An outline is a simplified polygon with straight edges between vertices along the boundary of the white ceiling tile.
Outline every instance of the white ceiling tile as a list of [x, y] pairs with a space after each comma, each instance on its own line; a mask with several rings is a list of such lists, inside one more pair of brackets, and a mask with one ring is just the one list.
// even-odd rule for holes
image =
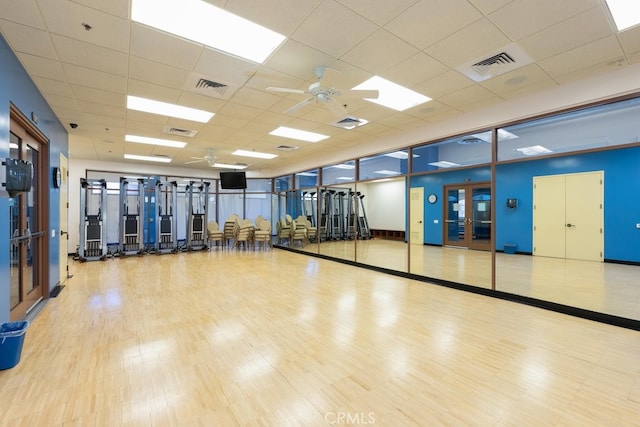
[[121, 108], [104, 104], [86, 101], [78, 101], [77, 104], [81, 111], [97, 115], [113, 117], [125, 120], [126, 116], [126, 111]]
[[373, 8], [370, 0], [337, 0], [342, 4], [380, 26], [384, 25], [417, 1], [418, 0], [388, 0], [381, 2], [377, 2]]
[[16, 7], [16, 3], [15, 0], [0, 0], [0, 29], [2, 29], [2, 20], [10, 21], [38, 29], [42, 30], [46, 30], [46, 26], [44, 23], [37, 4], [35, 0], [20, 0], [20, 7]]
[[465, 106], [496, 99], [498, 97], [490, 91], [481, 86], [474, 85], [441, 97], [437, 100], [442, 103], [456, 109], [461, 109]]
[[592, 42], [605, 37], [611, 34], [611, 28], [605, 13], [602, 7], [595, 7], [536, 33], [526, 37], [519, 41], [519, 45], [535, 60], [541, 60]]
[[340, 57], [352, 47], [366, 38], [376, 30], [376, 25], [333, 0], [325, 0], [313, 12], [292, 34], [291, 38], [335, 57]]
[[177, 103], [182, 91], [177, 89], [159, 85], [143, 80], [129, 79], [127, 83], [127, 90], [126, 94], [155, 100], [170, 103]]
[[68, 78], [71, 84], [97, 88], [102, 90], [119, 93], [127, 93], [127, 81], [125, 77], [82, 67], [71, 64], [63, 64], [63, 67]]
[[529, 86], [534, 86], [539, 87], [539, 85], [552, 86], [555, 84], [548, 74], [541, 69], [537, 64], [531, 64], [482, 82], [481, 85], [498, 95], [502, 97], [512, 92], [520, 92], [525, 88]]
[[420, 49], [424, 49], [431, 45], [463, 28], [482, 17], [478, 10], [465, 0], [420, 0], [385, 26], [386, 29], [399, 36]]
[[52, 40], [61, 62], [81, 66], [84, 68], [96, 70], [107, 73], [123, 76], [127, 76], [129, 58], [127, 54], [122, 52], [110, 49], [54, 34]]
[[63, 82], [67, 79], [62, 66], [59, 61], [39, 56], [22, 53], [18, 53], [17, 55], [20, 61], [30, 75], [36, 77], [45, 77], [48, 79], [57, 80]]
[[515, 0], [494, 12], [490, 16], [491, 21], [503, 30], [505, 34], [514, 41], [518, 41], [523, 38], [567, 19], [571, 16], [601, 4], [601, 0]]
[[[128, 20], [71, 1], [49, 0], [38, 0], [48, 30], [52, 33], [72, 38], [107, 48], [125, 52], [129, 52], [129, 33], [130, 25]], [[90, 31], [85, 29], [85, 24], [92, 26]]]
[[73, 0], [76, 2], [84, 5], [91, 8], [125, 19], [129, 18], [129, 6], [130, 0], [111, 0], [107, 1], [101, 0]]
[[440, 62], [423, 52], [420, 52], [399, 63], [382, 73], [382, 77], [407, 87], [411, 87], [419, 83], [446, 72], [449, 68]]
[[77, 99], [92, 102], [96, 102], [114, 106], [121, 108], [126, 108], [126, 95], [124, 94], [107, 91], [91, 87], [71, 84], [71, 89], [74, 95]]
[[243, 17], [281, 34], [288, 35], [297, 28], [301, 20], [303, 20], [323, 1], [319, 0], [279, 0], [275, 2], [271, 1], [260, 1], [230, 0], [225, 2], [225, 8], [230, 12]]
[[65, 81], [55, 80], [42, 77], [34, 76], [33, 81], [37, 85], [39, 90], [46, 96], [54, 95], [57, 96], [61, 96], [73, 99], [74, 95], [69, 84]]
[[259, 67], [257, 64], [242, 60], [226, 54], [211, 49], [205, 48], [196, 64], [193, 71], [209, 77], [209, 79], [226, 84], [241, 85], [247, 82], [252, 75], [256, 72]]
[[512, 2], [514, 0], [468, 0], [484, 14], [489, 14], [494, 11]]
[[[342, 56], [342, 60], [363, 69], [375, 74], [379, 74], [394, 65], [417, 53], [417, 49], [396, 36], [383, 29], [380, 29]], [[376, 55], [372, 55], [371, 52], [376, 52]]]
[[297, 41], [288, 38], [283, 45], [269, 58], [265, 61], [264, 65], [275, 71], [306, 81], [315, 79], [313, 72], [314, 67], [322, 65], [330, 65], [335, 60], [332, 56]]
[[452, 67], [456, 67], [474, 59], [495, 51], [509, 44], [510, 40], [497, 28], [488, 20], [488, 19], [484, 18], [476, 21], [450, 36], [439, 41], [427, 48], [425, 52], [439, 61]]
[[254, 106], [263, 109], [267, 109], [280, 100], [280, 97], [268, 92], [246, 87], [237, 91], [231, 100], [232, 102], [250, 106]]
[[132, 55], [129, 61], [129, 77], [138, 80], [146, 80], [152, 83], [176, 89], [183, 89], [186, 80], [189, 78], [190, 73], [186, 70], [155, 62]]
[[215, 113], [220, 110], [225, 103], [225, 100], [216, 99], [203, 94], [186, 91], [183, 91], [180, 95], [177, 102], [181, 105], [190, 106], [188, 107], [196, 108]]
[[131, 23], [131, 32], [130, 53], [133, 55], [187, 70], [192, 71], [204, 48], [203, 46], [153, 29], [136, 23]]
[[455, 70], [449, 70], [415, 86], [414, 89], [420, 93], [434, 99], [439, 98], [445, 95], [474, 84], [475, 83]]
[[629, 58], [636, 57], [640, 56], [640, 26], [636, 26], [622, 32], [618, 33], [618, 37], [625, 53]]
[[587, 68], [592, 66], [614, 60], [622, 56], [622, 51], [616, 37], [610, 36], [565, 52], [542, 61], [540, 61], [540, 66], [555, 79], [561, 75], [575, 72], [583, 68]]
[[4, 21], [0, 20], [0, 29], [7, 40], [10, 46], [15, 52], [24, 53], [36, 56], [57, 60], [58, 58], [54, 48], [49, 34], [45, 31], [24, 25], [17, 24], [9, 21]]

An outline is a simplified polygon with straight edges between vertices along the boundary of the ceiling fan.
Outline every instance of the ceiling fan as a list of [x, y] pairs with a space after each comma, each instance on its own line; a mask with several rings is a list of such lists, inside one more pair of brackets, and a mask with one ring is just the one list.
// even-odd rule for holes
[[316, 104], [322, 104], [337, 117], [348, 115], [345, 106], [335, 99], [343, 95], [362, 98], [373, 99], [378, 98], [379, 94], [378, 90], [343, 90], [334, 88], [333, 86], [325, 85], [323, 79], [327, 70], [332, 70], [324, 66], [316, 66], [313, 73], [317, 76], [317, 81], [311, 84], [307, 90], [296, 89], [292, 88], [271, 87], [267, 87], [266, 90], [272, 92], [307, 94], [311, 96], [289, 108], [283, 113], [292, 113], [302, 108], [315, 101]]
[[213, 166], [215, 162], [216, 158], [213, 154], [213, 150], [214, 149], [210, 148], [207, 150], [207, 154], [203, 157], [190, 157], [195, 160], [192, 160], [184, 163], [187, 164], [191, 164], [201, 162], [207, 162], [209, 166]]

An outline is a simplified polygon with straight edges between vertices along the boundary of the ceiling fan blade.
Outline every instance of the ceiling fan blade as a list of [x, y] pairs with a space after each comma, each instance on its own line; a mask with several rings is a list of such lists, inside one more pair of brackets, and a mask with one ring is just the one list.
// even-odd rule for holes
[[298, 93], [303, 94], [301, 93], [306, 93], [306, 91], [298, 89], [289, 88], [273, 87], [268, 87], [267, 86], [266, 91], [274, 92], [293, 93]]
[[304, 107], [313, 101], [315, 99], [312, 97], [304, 100], [296, 104], [288, 109], [283, 112], [285, 113], [292, 113]]
[[347, 111], [343, 105], [339, 103], [336, 99], [332, 98], [329, 101], [324, 104], [327, 108], [330, 111], [337, 117], [345, 116], [347, 115]]
[[377, 90], [347, 90], [349, 91], [344, 91], [341, 93], [347, 97], [354, 98], [354, 97], [368, 99], [377, 99], [379, 96], [379, 91]]
[[184, 163], [187, 164], [191, 164], [201, 162], [207, 160], [205, 159], [200, 159], [198, 160], [194, 160], [186, 162]]
[[[315, 67], [314, 71], [318, 77], [321, 85], [330, 87], [335, 86], [340, 73], [337, 70], [330, 67], [323, 66], [321, 67]], [[322, 69], [319, 72], [318, 69]]]

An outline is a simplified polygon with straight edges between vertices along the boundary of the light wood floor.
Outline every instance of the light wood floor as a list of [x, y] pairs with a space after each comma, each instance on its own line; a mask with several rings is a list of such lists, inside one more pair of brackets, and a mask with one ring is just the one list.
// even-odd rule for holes
[[124, 258], [70, 265], [72, 277], [58, 297], [49, 301], [27, 331], [21, 361], [15, 368], [0, 372], [0, 426], [285, 426], [362, 425], [399, 426], [640, 426], [640, 333], [518, 304], [422, 283], [277, 249], [260, 251], [214, 250], [210, 252]]
[[[618, 264], [496, 253], [496, 290], [631, 319], [640, 320], [640, 267]], [[457, 248], [411, 245], [411, 273], [491, 289], [491, 253]], [[407, 273], [408, 255], [407, 243], [374, 238], [373, 240], [323, 242], [319, 245], [307, 244], [303, 250], [395, 270]]]

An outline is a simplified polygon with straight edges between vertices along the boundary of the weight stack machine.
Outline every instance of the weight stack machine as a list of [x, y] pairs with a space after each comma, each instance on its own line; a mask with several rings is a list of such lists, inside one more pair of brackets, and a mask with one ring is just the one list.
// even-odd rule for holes
[[357, 192], [353, 195], [356, 206], [356, 211], [358, 214], [357, 228], [358, 238], [363, 239], [372, 239], [372, 234], [370, 230], [363, 201], [365, 195], [360, 193], [361, 192]]
[[178, 252], [177, 229], [176, 217], [177, 213], [177, 181], [156, 181], [155, 185], [156, 225], [156, 231], [154, 252], [157, 254], [174, 253]]
[[209, 182], [197, 182], [191, 181], [187, 187], [187, 229], [186, 250], [190, 251], [208, 249], [207, 223], [208, 211]]
[[80, 177], [80, 184], [81, 188], [80, 195], [80, 235], [78, 251], [78, 260], [82, 262], [98, 260], [105, 261], [108, 251], [105, 232], [106, 228], [107, 185], [105, 179], [97, 180], [88, 180]]
[[138, 179], [136, 183], [121, 177], [120, 180], [120, 189], [119, 196], [120, 200], [119, 241], [119, 249], [118, 253], [120, 256], [133, 255], [143, 255], [145, 247], [143, 236], [143, 227], [144, 209], [145, 205], [144, 200], [144, 179]]

